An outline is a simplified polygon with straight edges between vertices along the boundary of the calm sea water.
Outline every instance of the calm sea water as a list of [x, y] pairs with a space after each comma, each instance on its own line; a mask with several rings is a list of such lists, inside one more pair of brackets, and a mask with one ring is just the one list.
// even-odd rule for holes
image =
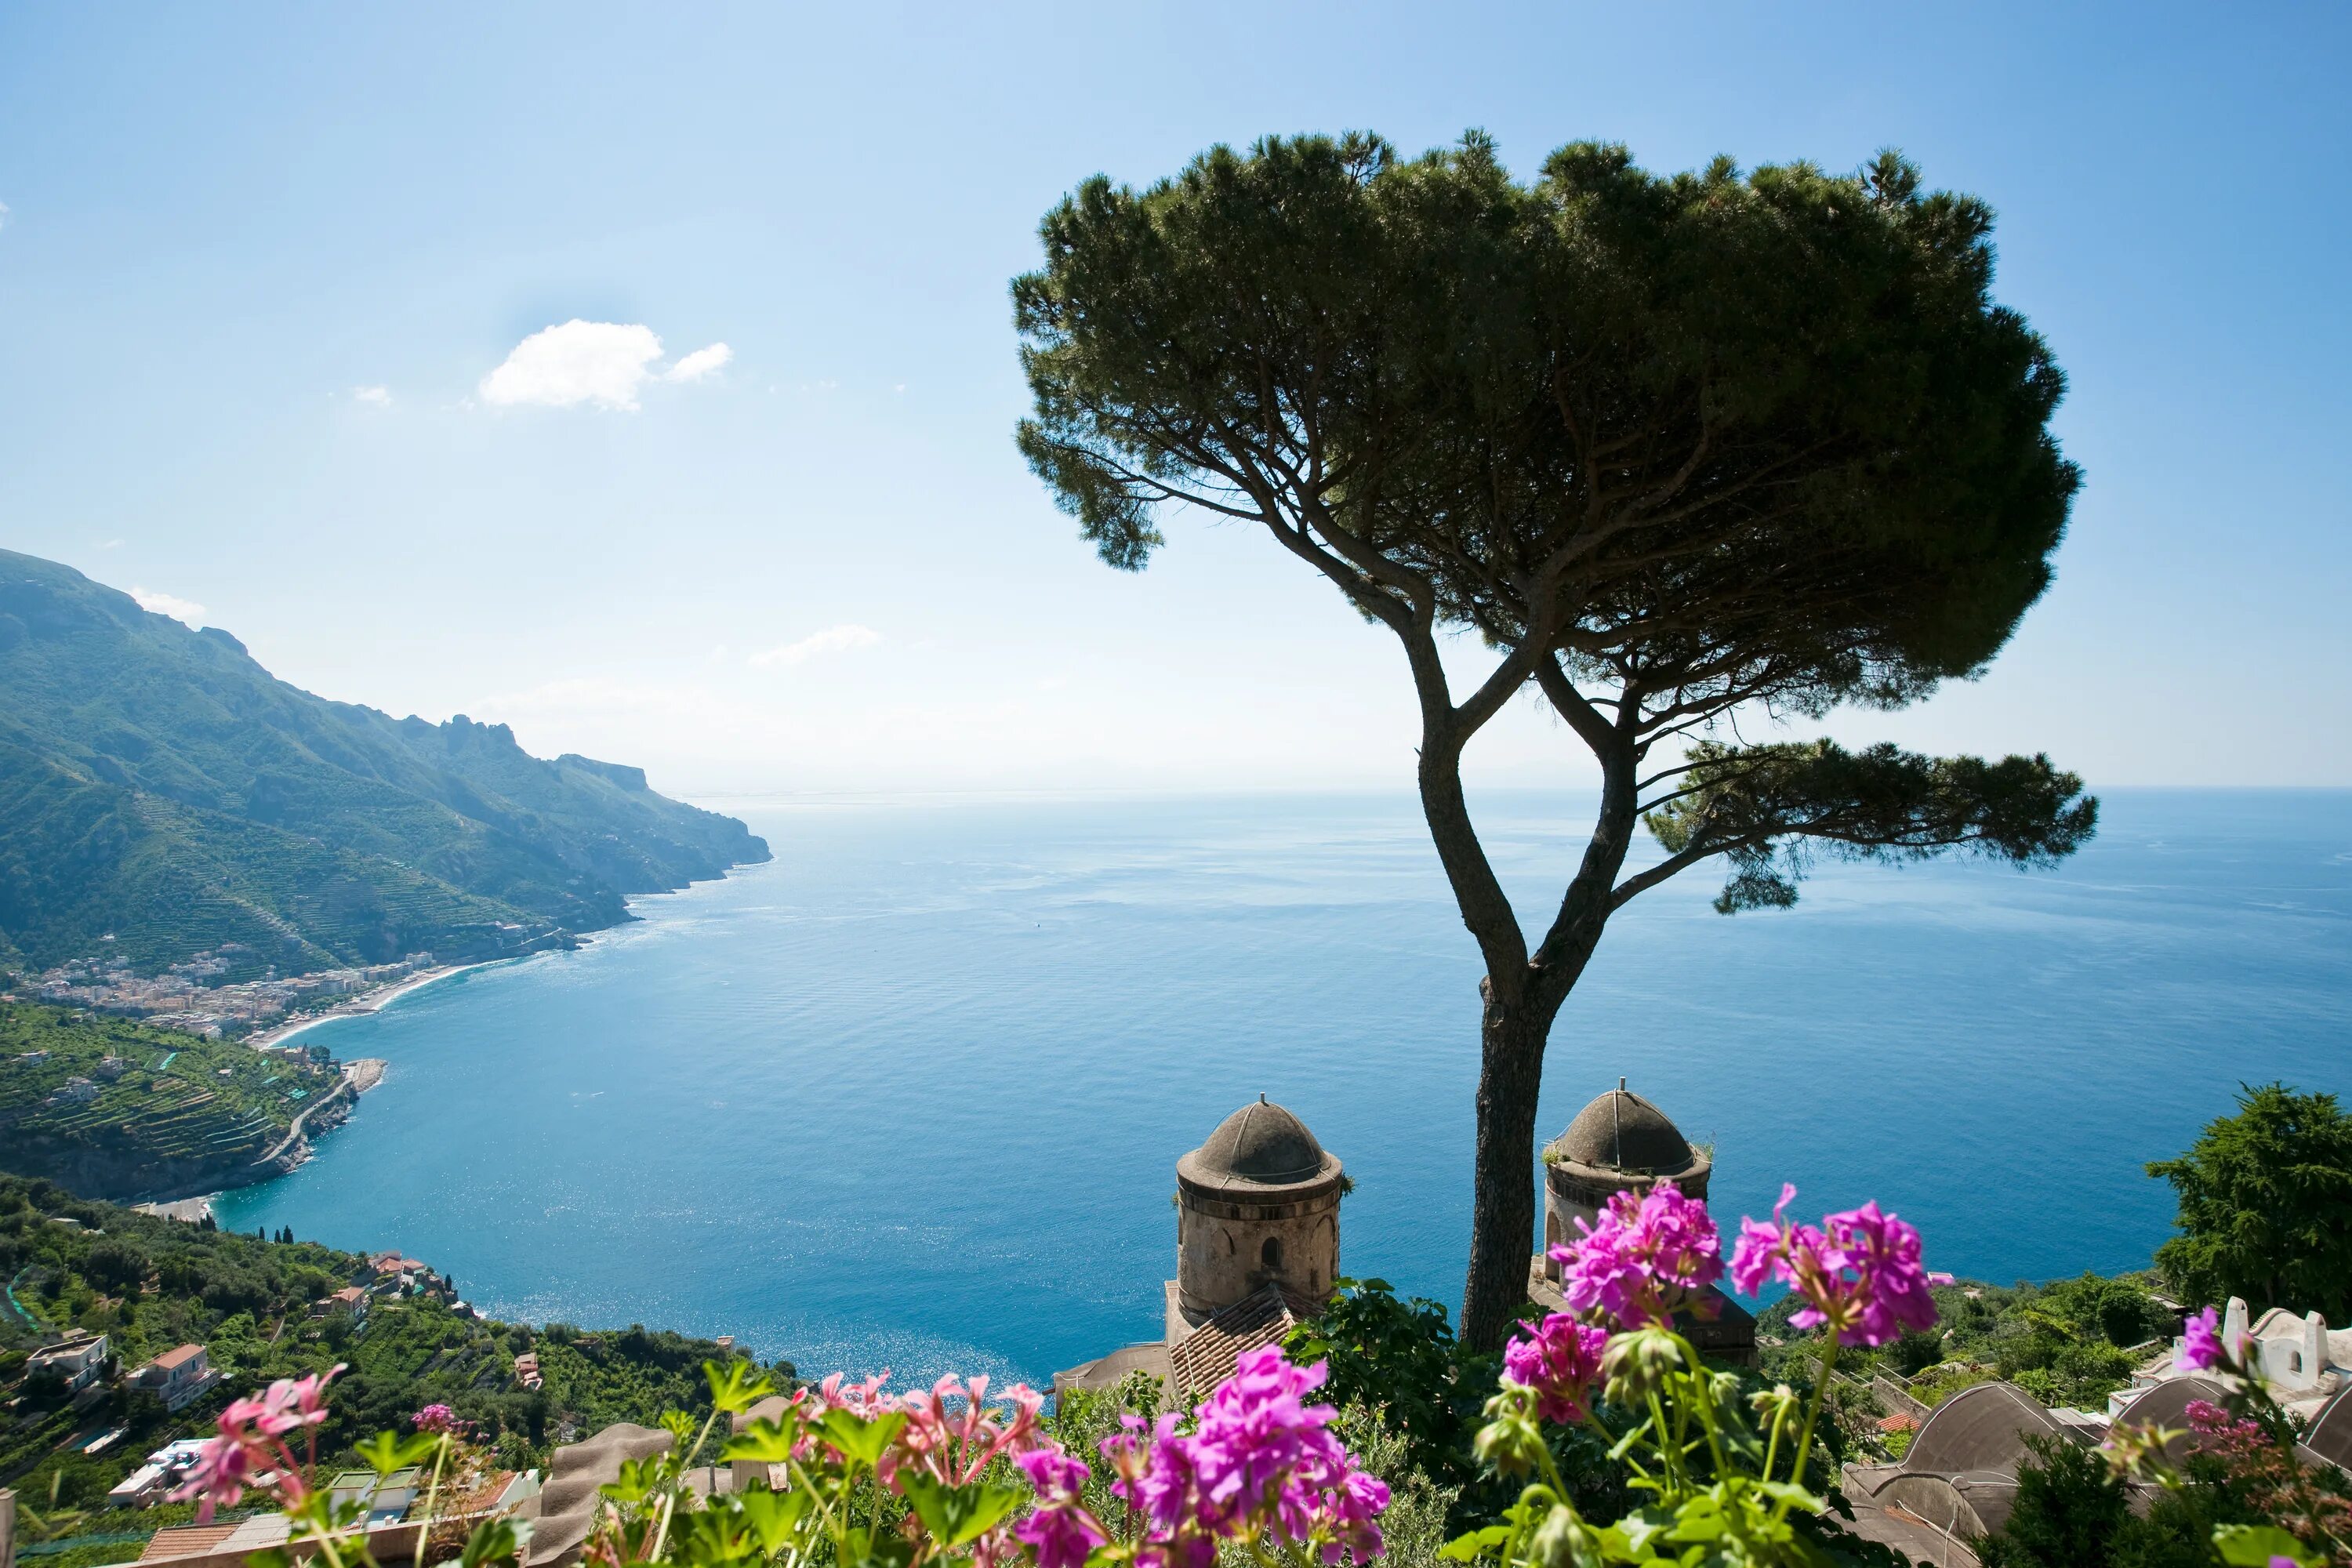
[[[345, 1057], [387, 1058], [390, 1076], [299, 1173], [222, 1200], [222, 1223], [425, 1257], [496, 1316], [722, 1332], [811, 1370], [894, 1368], [903, 1383], [957, 1368], [1032, 1379], [1156, 1331], [1174, 1252], [1173, 1161], [1260, 1090], [1300, 1112], [1357, 1179], [1344, 1211], [1342, 1267], [1453, 1302], [1465, 1250], [1478, 966], [1409, 799], [1271, 799], [787, 805], [731, 803], [775, 847], [774, 863], [637, 906], [644, 920], [580, 950], [467, 973], [312, 1036]], [[1763, 1214], [1786, 1177], [1808, 1215], [1874, 1196], [1922, 1226], [1932, 1266], [1997, 1280], [2142, 1266], [2168, 1231], [2169, 1195], [2141, 1166], [2181, 1149], [2245, 1079], [2352, 1092], [2352, 793], [2113, 792], [2097, 844], [2059, 873], [2028, 875], [1969, 863], [1824, 868], [1792, 912], [1717, 917], [1704, 875], [1648, 893], [1621, 915], [1554, 1033], [1541, 1119], [1547, 1136], [1621, 1074], [1717, 1150], [1717, 1209]], [[1481, 802], [1493, 853], [1530, 916], [1556, 900], [1588, 799], [1515, 795]]]

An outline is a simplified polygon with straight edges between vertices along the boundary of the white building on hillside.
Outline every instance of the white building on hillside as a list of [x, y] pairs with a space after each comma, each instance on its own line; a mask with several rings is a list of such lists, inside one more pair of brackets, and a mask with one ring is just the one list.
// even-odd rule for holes
[[[2221, 1338], [2224, 1346], [2250, 1342], [2253, 1364], [2274, 1398], [2289, 1409], [2309, 1417], [2340, 1390], [2352, 1384], [2352, 1330], [2332, 1330], [2316, 1310], [2298, 1317], [2284, 1308], [2273, 1307], [2252, 1321], [2246, 1302], [2233, 1296], [2222, 1310]], [[2184, 1375], [2211, 1376], [2181, 1364], [2185, 1341], [2177, 1337], [2171, 1348], [2137, 1371], [2131, 1385], [2109, 1396], [2110, 1417], [2150, 1387]]]

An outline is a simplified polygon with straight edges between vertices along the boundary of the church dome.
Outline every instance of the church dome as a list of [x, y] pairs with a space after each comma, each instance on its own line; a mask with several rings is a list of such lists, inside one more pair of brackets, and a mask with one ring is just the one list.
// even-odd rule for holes
[[1597, 1097], [1580, 1110], [1564, 1132], [1545, 1150], [1548, 1163], [1565, 1163], [1600, 1172], [1618, 1172], [1652, 1176], [1679, 1176], [1707, 1162], [1697, 1154], [1668, 1117], [1649, 1100], [1621, 1087]]
[[1237, 1184], [1267, 1187], [1315, 1183], [1337, 1174], [1339, 1162], [1326, 1152], [1302, 1121], [1284, 1107], [1269, 1102], [1263, 1096], [1229, 1115], [1199, 1148], [1184, 1155], [1179, 1163], [1179, 1175], [1202, 1186], [1225, 1187]]

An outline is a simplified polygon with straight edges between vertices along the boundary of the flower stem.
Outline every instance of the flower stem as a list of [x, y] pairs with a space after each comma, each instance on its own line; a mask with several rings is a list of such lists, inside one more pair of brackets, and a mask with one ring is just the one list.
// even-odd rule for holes
[[684, 1488], [687, 1472], [706, 1444], [720, 1413], [715, 1405], [692, 1444], [680, 1458], [669, 1489], [664, 1499], [661, 1515], [651, 1547], [646, 1555], [649, 1561], [658, 1561], [666, 1540], [667, 1529], [675, 1512], [677, 1497]]
[[[1826, 1393], [1834, 1367], [1838, 1345], [1835, 1333], [1832, 1332], [1825, 1340], [1821, 1358], [1821, 1367], [1809, 1404], [1790, 1479], [1793, 1486], [1802, 1486], [1819, 1415], [1826, 1398]], [[1774, 1511], [1775, 1520], [1785, 1519], [1790, 1505], [1790, 1499], [1785, 1496]]]
[[436, 1443], [434, 1469], [428, 1486], [423, 1520], [419, 1523], [414, 1555], [414, 1568], [423, 1568], [427, 1538], [434, 1521], [438, 1486], [449, 1446], [449, 1434], [442, 1432]]

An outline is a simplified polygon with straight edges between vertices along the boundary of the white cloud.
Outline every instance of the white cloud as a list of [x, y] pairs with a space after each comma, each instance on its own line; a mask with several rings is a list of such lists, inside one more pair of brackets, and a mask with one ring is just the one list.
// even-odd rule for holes
[[653, 369], [663, 354], [660, 338], [646, 325], [595, 322], [576, 319], [527, 336], [479, 384], [482, 400], [495, 405], [575, 406], [584, 403], [609, 409], [635, 411], [641, 387], [650, 379], [696, 381], [724, 365], [732, 355], [725, 343], [715, 343], [687, 354], [666, 374]]
[[813, 658], [873, 646], [883, 640], [878, 633], [861, 625], [846, 624], [825, 628], [795, 642], [752, 654], [746, 662], [756, 668], [776, 666], [793, 667]]
[[665, 375], [663, 379], [678, 383], [694, 382], [720, 369], [731, 361], [732, 353], [729, 345], [721, 341], [684, 355]]
[[143, 610], [176, 618], [192, 626], [199, 626], [205, 613], [205, 606], [193, 601], [168, 594], [152, 591], [134, 584], [128, 591]]
[[393, 404], [393, 397], [387, 386], [378, 384], [355, 386], [350, 394], [355, 402], [379, 408], [388, 408]]
[[0, 203], [0, 227], [5, 227], [9, 216], [10, 210], [5, 203]]

